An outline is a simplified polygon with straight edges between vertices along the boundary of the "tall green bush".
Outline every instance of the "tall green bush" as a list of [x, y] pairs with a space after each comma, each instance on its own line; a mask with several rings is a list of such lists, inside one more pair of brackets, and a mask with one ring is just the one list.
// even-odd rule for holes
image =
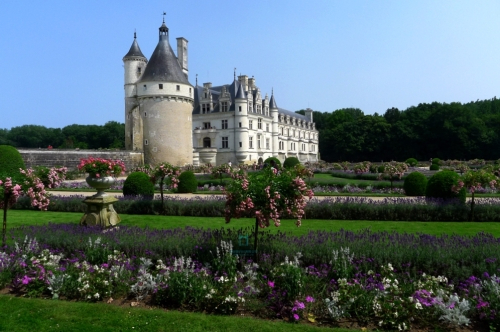
[[13, 177], [19, 175], [19, 168], [25, 168], [24, 162], [18, 150], [12, 146], [8, 145], [0, 145], [0, 177]]
[[127, 178], [124, 183], [123, 188], [123, 196], [140, 196], [151, 199], [154, 195], [154, 185], [151, 181], [149, 176], [142, 172], [132, 172]]
[[439, 158], [433, 158], [432, 160], [432, 164], [440, 165], [441, 163], [441, 159]]
[[180, 193], [192, 193], [197, 191], [197, 187], [198, 183], [195, 174], [191, 171], [185, 171], [180, 174], [179, 178], [178, 191]]
[[411, 167], [415, 167], [418, 163], [417, 159], [413, 158], [408, 158], [405, 162]]
[[271, 160], [273, 160], [276, 164], [277, 166], [281, 166], [281, 163], [279, 159], [275, 157], [270, 157], [264, 160], [264, 164], [271, 165]]
[[465, 187], [461, 189], [458, 194], [452, 191], [452, 187], [457, 185], [460, 177], [456, 172], [452, 171], [445, 170], [437, 173], [431, 177], [428, 181], [426, 191], [426, 198], [437, 198], [447, 200], [454, 199], [458, 199], [460, 202], [465, 203], [466, 197], [466, 192]]
[[423, 174], [419, 172], [412, 172], [405, 178], [403, 187], [407, 196], [424, 196], [426, 192], [427, 182], [428, 182], [427, 177]]
[[300, 165], [300, 161], [295, 157], [289, 157], [287, 158], [286, 158], [283, 164], [283, 167], [287, 169], [291, 169], [295, 167], [296, 165]]

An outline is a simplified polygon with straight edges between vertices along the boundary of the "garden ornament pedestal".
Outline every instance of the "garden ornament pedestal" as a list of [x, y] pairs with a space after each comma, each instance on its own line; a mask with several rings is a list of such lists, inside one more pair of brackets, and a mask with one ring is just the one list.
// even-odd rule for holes
[[80, 222], [81, 225], [94, 226], [98, 225], [102, 227], [109, 227], [114, 226], [120, 222], [121, 220], [119, 216], [114, 209], [112, 204], [119, 200], [106, 194], [105, 190], [110, 188], [116, 181], [116, 179], [112, 177], [95, 178], [88, 176], [86, 181], [89, 185], [97, 190], [97, 194], [87, 198], [83, 201], [87, 206], [87, 211], [81, 219]]

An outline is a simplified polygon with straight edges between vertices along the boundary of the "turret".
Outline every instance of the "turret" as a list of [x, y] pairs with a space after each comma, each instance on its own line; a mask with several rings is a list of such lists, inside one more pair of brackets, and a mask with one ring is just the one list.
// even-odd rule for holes
[[143, 54], [138, 44], [136, 34], [134, 31], [134, 39], [129, 51], [123, 58], [124, 66], [124, 79], [125, 101], [125, 148], [129, 150], [138, 150], [142, 151], [142, 124], [138, 115], [138, 106], [136, 98], [137, 92], [136, 87], [136, 83], [141, 77], [147, 64], [147, 59]]
[[272, 146], [273, 156], [278, 157], [279, 147], [279, 111], [274, 95], [274, 90], [272, 90], [272, 93], [271, 98], [269, 102], [269, 106], [270, 114], [272, 118]]

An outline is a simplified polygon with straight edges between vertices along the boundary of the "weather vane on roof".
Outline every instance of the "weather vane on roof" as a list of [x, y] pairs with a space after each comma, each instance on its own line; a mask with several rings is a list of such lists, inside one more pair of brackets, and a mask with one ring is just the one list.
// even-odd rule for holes
[[166, 12], [163, 12], [163, 23], [165, 23], [165, 20]]

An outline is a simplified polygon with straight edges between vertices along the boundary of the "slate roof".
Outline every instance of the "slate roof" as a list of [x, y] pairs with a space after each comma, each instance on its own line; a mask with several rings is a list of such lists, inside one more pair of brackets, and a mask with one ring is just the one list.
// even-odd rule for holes
[[136, 38], [136, 34], [134, 32], [134, 40], [129, 51], [124, 57], [125, 60], [125, 58], [134, 57], [142, 57], [145, 59], [146, 59], [141, 50], [137, 42]]
[[[160, 35], [160, 39], [153, 53], [139, 82], [153, 81], [168, 82], [173, 82], [186, 84], [190, 84], [179, 63], [168, 41], [168, 34], [164, 35]], [[163, 24], [159, 31], [161, 31], [167, 27]]]

